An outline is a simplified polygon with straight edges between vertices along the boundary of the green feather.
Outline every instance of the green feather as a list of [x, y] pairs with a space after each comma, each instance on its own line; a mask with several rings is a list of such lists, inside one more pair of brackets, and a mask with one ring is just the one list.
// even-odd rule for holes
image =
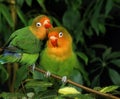
[[0, 56], [0, 62], [1, 64], [8, 63], [18, 62], [22, 64], [26, 64], [30, 65], [34, 64], [38, 57], [42, 47], [41, 47], [43, 43], [30, 31], [29, 26], [27, 27], [25, 27], [21, 29], [17, 30], [14, 32], [12, 34], [8, 40], [6, 44], [6, 46], [8, 42], [9, 46], [7, 47], [8, 51], [21, 53], [22, 55], [21, 57], [17, 57], [13, 54], [14, 55], [4, 55], [4, 52], [3, 55]]
[[[82, 78], [79, 79], [81, 80], [76, 80], [76, 76], [78, 77], [82, 77], [82, 75], [85, 80], [88, 80], [88, 76], [83, 66], [79, 61], [77, 57], [77, 56], [72, 48], [72, 39], [70, 35], [65, 28], [61, 27], [54, 27], [56, 28], [52, 28], [49, 32], [48, 36], [47, 47], [41, 52], [40, 59], [40, 66], [38, 66], [46, 70], [47, 71], [52, 72], [50, 73], [55, 74], [61, 76], [66, 76], [70, 79], [74, 81], [80, 83], [78, 82], [82, 82]], [[57, 37], [57, 43], [56, 45], [58, 46], [52, 45], [52, 44], [51, 39], [53, 39], [49, 37], [52, 37], [54, 37], [52, 36]], [[60, 33], [64, 33], [63, 34], [61, 37]], [[65, 40], [63, 42], [65, 43], [60, 43], [63, 41], [61, 40]], [[59, 55], [59, 51], [61, 54], [62, 55]], [[69, 42], [69, 43], [67, 42], [68, 40]], [[56, 47], [55, 49], [53, 48]], [[60, 50], [61, 49], [61, 53], [60, 51]], [[49, 45], [50, 43], [51, 45]], [[77, 73], [74, 73], [75, 72]]]
[[36, 53], [40, 52], [42, 43], [30, 30], [29, 27], [30, 26], [23, 28], [16, 31], [10, 36], [9, 41], [11, 41], [10, 44], [11, 45], [16, 47], [22, 50], [23, 52], [28, 53]]
[[39, 53], [33, 54], [31, 54], [23, 53], [22, 57], [20, 61], [20, 63], [24, 63], [25, 65], [29, 65], [29, 66], [34, 64], [39, 56]]
[[56, 74], [60, 76], [69, 76], [73, 69], [74, 68], [78, 67], [79, 65], [79, 63], [77, 59], [75, 54], [73, 52], [70, 57], [65, 60], [61, 61], [54, 59], [56, 58], [52, 58], [47, 54], [47, 50], [44, 50], [41, 54], [41, 58], [40, 63], [42, 67], [46, 70], [52, 72], [50, 73]]
[[9, 63], [18, 62], [19, 61], [21, 57], [19, 58], [20, 57], [16, 58], [16, 56], [11, 55], [3, 56], [5, 55], [0, 55], [0, 63], [2, 64]]
[[8, 41], [9, 44], [8, 49], [9, 50], [12, 52], [12, 46], [13, 48], [16, 47], [16, 50], [13, 50], [13, 52], [21, 52], [22, 56], [21, 57], [17, 57], [13, 55], [15, 54], [11, 55], [1, 55], [0, 58], [1, 63], [9, 63], [18, 62], [31, 65], [34, 64], [37, 59], [39, 55], [40, 50], [41, 52], [42, 41], [41, 41], [36, 37], [35, 36], [30, 30], [29, 27], [25, 27], [25, 28], [20, 29], [14, 32], [10, 37]]

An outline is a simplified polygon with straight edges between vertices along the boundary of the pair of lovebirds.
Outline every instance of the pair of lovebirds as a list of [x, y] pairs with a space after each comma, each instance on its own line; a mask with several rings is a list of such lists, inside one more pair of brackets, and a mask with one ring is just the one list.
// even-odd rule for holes
[[[1, 64], [17, 62], [24, 65], [29, 66], [33, 65], [36, 63], [37, 59], [41, 59], [37, 61], [39, 61], [39, 67], [41, 67], [45, 70], [50, 72], [50, 73], [58, 75], [63, 77], [62, 81], [65, 82], [67, 78], [68, 76], [68, 78], [72, 77], [73, 72], [75, 69], [80, 71], [81, 74], [85, 74], [83, 73], [85, 72], [82, 66], [80, 65], [76, 55], [74, 51], [73, 52], [72, 42], [72, 38], [68, 31], [63, 27], [53, 27], [48, 16], [44, 15], [39, 15], [41, 16], [37, 16], [33, 21], [31, 25], [15, 31], [16, 32], [13, 32], [3, 48], [3, 52], [0, 56], [0, 62]], [[44, 50], [43, 47], [43, 40], [45, 40], [47, 38], [46, 44]]]

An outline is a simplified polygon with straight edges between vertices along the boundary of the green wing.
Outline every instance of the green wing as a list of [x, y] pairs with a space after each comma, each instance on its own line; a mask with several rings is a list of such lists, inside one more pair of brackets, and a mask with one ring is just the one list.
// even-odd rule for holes
[[29, 29], [29, 27], [25, 27], [25, 28], [20, 29], [14, 32], [10, 37], [8, 41], [10, 41], [10, 44], [8, 45], [16, 47], [26, 53], [39, 53], [41, 49], [42, 43], [39, 39], [35, 37], [35, 36]]

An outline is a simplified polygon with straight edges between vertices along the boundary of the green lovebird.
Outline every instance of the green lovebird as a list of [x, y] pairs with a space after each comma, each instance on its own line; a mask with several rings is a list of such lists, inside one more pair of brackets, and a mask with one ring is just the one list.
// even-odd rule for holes
[[[85, 73], [85, 72], [84, 68], [80, 65], [76, 55], [74, 51], [73, 52], [72, 42], [73, 44], [72, 39], [72, 38], [69, 32], [63, 27], [54, 27], [56, 28], [51, 28], [48, 33], [48, 41], [47, 41], [45, 49], [41, 52], [40, 59], [40, 66], [38, 67], [41, 67], [45, 70], [51, 72], [49, 73], [55, 74], [62, 77], [62, 81], [65, 82], [67, 78], [69, 78], [73, 77], [74, 74], [73, 71], [76, 69], [80, 70], [81, 74]], [[75, 78], [71, 78], [73, 79]]]
[[5, 47], [3, 52], [1, 56], [0, 54], [0, 62], [1, 64], [17, 62], [24, 65], [33, 65], [36, 61], [39, 56], [39, 54], [41, 50], [43, 42], [42, 41], [46, 38], [48, 29], [52, 27], [52, 23], [51, 25], [50, 20], [46, 15], [40, 15], [36, 17], [33, 21], [31, 25], [23, 28], [19, 29], [12, 33], [10, 37], [6, 43], [6, 46], [8, 47]]

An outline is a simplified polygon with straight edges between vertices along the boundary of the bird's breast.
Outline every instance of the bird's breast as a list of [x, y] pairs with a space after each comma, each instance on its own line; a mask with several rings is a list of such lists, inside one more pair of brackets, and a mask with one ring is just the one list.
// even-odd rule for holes
[[67, 59], [69, 57], [70, 57], [71, 54], [71, 50], [70, 49], [66, 49], [66, 47], [64, 48], [60, 49], [62, 48], [51, 48], [47, 50], [49, 51], [47, 51], [49, 56], [54, 59], [58, 60], [62, 60], [60, 61]]

